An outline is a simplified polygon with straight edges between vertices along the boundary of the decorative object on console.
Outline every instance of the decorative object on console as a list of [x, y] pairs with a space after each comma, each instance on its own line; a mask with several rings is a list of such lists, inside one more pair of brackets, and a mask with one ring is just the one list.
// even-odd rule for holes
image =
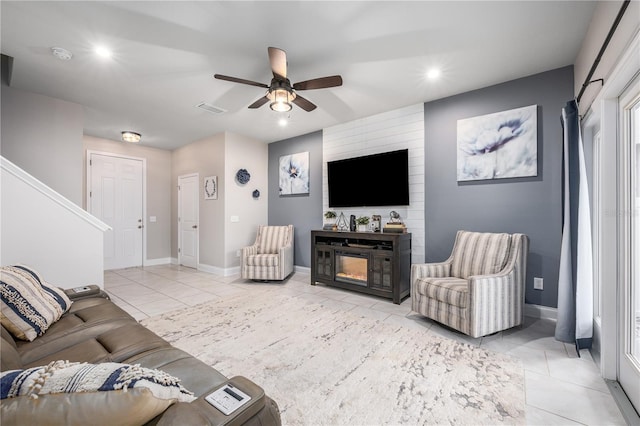
[[324, 215], [325, 219], [329, 220], [333, 219], [333, 222], [335, 222], [335, 220], [337, 217], [337, 215], [335, 211], [326, 211]]
[[239, 169], [236, 174], [236, 179], [239, 183], [244, 185], [244, 184], [248, 183], [250, 179], [250, 175], [248, 171], [245, 169]]
[[407, 230], [406, 225], [400, 222], [394, 223], [395, 222], [390, 222], [386, 224], [385, 224], [383, 228], [383, 232], [386, 233], [407, 233]]
[[407, 228], [403, 222], [402, 224], [402, 219], [397, 211], [391, 210], [389, 213], [389, 222], [386, 223], [382, 229], [382, 232], [397, 234], [407, 234]]
[[253, 191], [252, 195], [254, 199], [258, 199], [260, 196], [260, 191], [257, 189]]
[[281, 156], [279, 160], [279, 191], [280, 195], [309, 194], [309, 152], [299, 153]]
[[337, 215], [335, 211], [329, 211], [325, 212], [324, 216], [326, 220], [324, 224], [323, 225], [323, 230], [332, 230], [336, 231], [337, 229]]
[[537, 104], [525, 107], [464, 119], [457, 121], [457, 181], [466, 181], [537, 176]]
[[405, 225], [402, 221], [399, 213], [395, 211], [390, 211], [390, 220], [384, 225], [383, 232], [386, 233], [408, 233]]
[[347, 222], [344, 213], [341, 212], [336, 223], [337, 229], [341, 231], [346, 231], [350, 230], [350, 226]]
[[371, 231], [374, 232], [380, 232], [381, 230], [381, 216], [379, 215], [372, 215], [371, 218], [372, 223], [371, 224]]
[[204, 200], [214, 200], [218, 198], [218, 191], [217, 176], [210, 176], [204, 178]]
[[368, 230], [367, 227], [368, 223], [369, 225], [370, 218], [366, 216], [361, 216], [356, 219], [357, 229], [360, 232], [365, 232]]
[[351, 232], [355, 232], [356, 230], [356, 216], [354, 215], [350, 215], [349, 228], [349, 229]]

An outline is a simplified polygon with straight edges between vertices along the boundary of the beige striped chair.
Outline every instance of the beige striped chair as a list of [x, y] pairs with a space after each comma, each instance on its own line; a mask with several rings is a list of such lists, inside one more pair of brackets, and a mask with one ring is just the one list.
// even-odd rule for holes
[[440, 263], [414, 264], [411, 271], [411, 293], [413, 310], [432, 319], [473, 337], [480, 337], [522, 324], [524, 313], [524, 297], [527, 260], [529, 241], [525, 234], [485, 233], [458, 231], [452, 253], [448, 260]]
[[293, 255], [294, 242], [293, 244], [294, 230], [293, 225], [279, 226], [271, 226], [261, 225], [258, 230], [256, 240], [254, 244], [242, 249], [241, 277], [244, 279], [261, 280], [283, 280], [293, 272]]

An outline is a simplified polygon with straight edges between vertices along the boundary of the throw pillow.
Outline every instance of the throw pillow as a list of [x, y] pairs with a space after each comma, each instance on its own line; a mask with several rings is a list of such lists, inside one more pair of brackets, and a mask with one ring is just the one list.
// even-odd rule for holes
[[23, 340], [33, 341], [36, 337], [41, 335], [70, 308], [72, 302], [63, 291], [49, 284], [33, 269], [22, 265], [8, 266], [0, 268], [0, 320], [3, 326], [17, 338]]
[[83, 363], [71, 363], [67, 361], [54, 361], [46, 366], [3, 372], [0, 377], [0, 397], [3, 401], [0, 405], [3, 422], [10, 424], [106, 424], [112, 425], [143, 424], [160, 414], [175, 402], [191, 402], [197, 398], [180, 384], [178, 379], [162, 371], [145, 368], [135, 365], [112, 363], [91, 364]]

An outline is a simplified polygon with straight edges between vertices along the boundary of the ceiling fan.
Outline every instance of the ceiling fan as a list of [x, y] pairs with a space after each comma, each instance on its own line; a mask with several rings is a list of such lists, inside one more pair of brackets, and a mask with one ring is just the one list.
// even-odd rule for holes
[[270, 108], [275, 111], [284, 112], [291, 110], [293, 103], [308, 112], [315, 109], [316, 105], [296, 93], [295, 91], [327, 88], [341, 86], [342, 84], [342, 79], [340, 75], [317, 78], [296, 83], [292, 85], [287, 77], [287, 65], [286, 52], [281, 49], [273, 47], [268, 47], [268, 53], [273, 76], [270, 85], [244, 79], [218, 74], [213, 76], [218, 79], [265, 88], [268, 89], [267, 93], [247, 107], [253, 109], [258, 108], [270, 101]]

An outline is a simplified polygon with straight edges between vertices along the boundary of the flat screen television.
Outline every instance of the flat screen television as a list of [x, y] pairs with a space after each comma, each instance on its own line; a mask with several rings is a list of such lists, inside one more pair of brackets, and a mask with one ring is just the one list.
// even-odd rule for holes
[[327, 162], [328, 180], [328, 191], [329, 207], [365, 207], [388, 206], [404, 206], [409, 205], [409, 184], [408, 149]]

